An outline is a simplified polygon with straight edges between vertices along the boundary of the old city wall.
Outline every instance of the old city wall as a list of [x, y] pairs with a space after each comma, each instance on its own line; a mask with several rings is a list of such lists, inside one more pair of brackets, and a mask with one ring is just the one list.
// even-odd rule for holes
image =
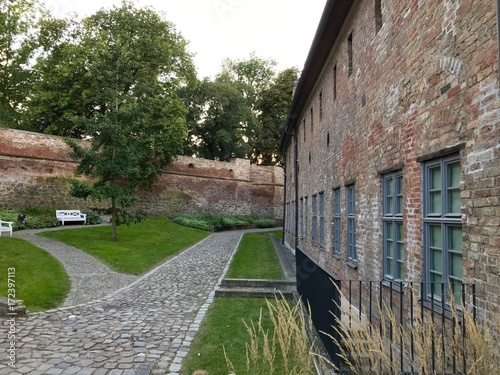
[[[161, 179], [151, 190], [142, 192], [141, 197], [135, 207], [147, 210], [150, 214], [165, 216], [178, 212], [193, 212], [256, 215], [278, 219], [282, 219], [283, 179], [283, 170], [279, 167], [252, 166], [248, 160], [236, 159], [229, 162], [223, 162], [179, 156], [175, 163], [165, 169]], [[21, 209], [28, 206], [47, 206], [60, 209], [85, 209], [106, 205], [101, 202], [86, 201], [72, 197], [68, 193], [70, 179], [75, 177], [74, 172], [77, 163], [68, 157], [69, 149], [61, 137], [52, 136], [9, 129], [0, 129], [0, 209]]]

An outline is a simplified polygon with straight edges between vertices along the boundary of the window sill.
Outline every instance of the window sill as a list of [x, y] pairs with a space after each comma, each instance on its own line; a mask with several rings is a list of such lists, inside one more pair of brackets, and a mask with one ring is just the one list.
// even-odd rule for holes
[[349, 259], [346, 263], [346, 265], [354, 269], [357, 269], [358, 264], [357, 263], [357, 262], [350, 260]]
[[333, 255], [333, 259], [334, 258], [338, 260], [341, 260], [341, 258], [340, 254], [338, 254], [334, 253]]
[[400, 293], [404, 293], [404, 282], [402, 281], [390, 280], [392, 279], [385, 278], [382, 282], [383, 285], [388, 288], [391, 288], [395, 291]]
[[[434, 303], [433, 303], [429, 300], [425, 300], [423, 301], [419, 301], [424, 308], [431, 311], [432, 314], [443, 315], [443, 310], [442, 303], [438, 301], [434, 301]], [[451, 311], [451, 307], [446, 304], [444, 311], [444, 314], [445, 318], [450, 319], [454, 319], [453, 312]], [[457, 306], [456, 313], [460, 319], [462, 316], [462, 311]]]

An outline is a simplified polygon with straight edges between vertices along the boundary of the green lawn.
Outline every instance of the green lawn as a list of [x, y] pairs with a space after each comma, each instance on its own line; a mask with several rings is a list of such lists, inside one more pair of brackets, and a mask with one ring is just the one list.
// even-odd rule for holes
[[[0, 270], [0, 295], [7, 297], [9, 293], [8, 282], [15, 286], [15, 298], [24, 300], [26, 308], [31, 311], [36, 311], [45, 310], [57, 307], [63, 302], [70, 289], [70, 280], [64, 269], [57, 259], [45, 251], [24, 240], [12, 238], [2, 238], [0, 240], [0, 263], [2, 266]], [[9, 271], [15, 270], [8, 281]]]
[[250, 338], [244, 325], [243, 320], [248, 323], [258, 321], [261, 308], [263, 313], [263, 327], [271, 330], [272, 324], [268, 314], [266, 300], [262, 298], [237, 298], [227, 297], [223, 298], [216, 298], [208, 311], [203, 323], [194, 340], [188, 355], [183, 361], [181, 375], [191, 375], [195, 370], [200, 369], [207, 371], [209, 375], [226, 375], [231, 372], [227, 369], [223, 346], [227, 355], [237, 370], [237, 374], [247, 374], [246, 367], [245, 344], [249, 342]]
[[167, 258], [193, 245], [211, 234], [206, 231], [185, 227], [160, 218], [149, 218], [144, 223], [118, 226], [117, 231], [118, 241], [111, 241], [111, 226], [101, 226], [43, 232], [40, 235], [63, 242], [69, 245], [82, 250], [106, 263], [113, 269], [119, 272], [137, 275], [142, 274]]
[[270, 279], [281, 280], [285, 278], [273, 244], [270, 237], [270, 232], [259, 232], [257, 233], [248, 233], [244, 234], [239, 247], [234, 257], [226, 276], [228, 278], [259, 279]]

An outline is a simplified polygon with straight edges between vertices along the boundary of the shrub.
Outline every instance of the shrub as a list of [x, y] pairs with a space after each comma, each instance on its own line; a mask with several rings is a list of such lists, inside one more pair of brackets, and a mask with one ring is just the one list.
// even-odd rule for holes
[[259, 228], [272, 228], [277, 226], [276, 220], [270, 219], [258, 219], [254, 220], [254, 225]]
[[102, 220], [100, 216], [94, 212], [88, 212], [84, 211], [83, 214], [84, 212], [87, 216], [86, 215], [87, 221], [87, 223], [93, 225], [102, 223]]

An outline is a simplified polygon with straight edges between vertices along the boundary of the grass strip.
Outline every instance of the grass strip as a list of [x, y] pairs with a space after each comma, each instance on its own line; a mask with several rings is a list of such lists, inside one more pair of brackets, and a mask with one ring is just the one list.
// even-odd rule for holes
[[223, 348], [233, 364], [238, 374], [247, 374], [245, 349], [250, 337], [244, 325], [243, 320], [248, 324], [252, 321], [257, 322], [262, 309], [262, 326], [268, 330], [272, 330], [272, 323], [268, 314], [266, 300], [262, 298], [241, 298], [226, 297], [215, 299], [208, 311], [188, 354], [183, 360], [181, 374], [188, 375], [199, 369], [203, 369], [211, 375], [226, 375], [230, 372], [227, 366]]
[[284, 280], [284, 275], [275, 250], [274, 246], [270, 237], [271, 232], [259, 232], [257, 233], [248, 233], [244, 234], [237, 251], [233, 259], [227, 274], [226, 278], [259, 279], [263, 279]]
[[[7, 297], [13, 291], [8, 291], [8, 278], [13, 285], [14, 283], [15, 298], [23, 300], [28, 310], [33, 311], [40, 311], [58, 307], [65, 299], [70, 289], [70, 280], [63, 267], [58, 260], [50, 254], [26, 241], [14, 238], [0, 238], [0, 263], [2, 266], [0, 270], [0, 295]], [[11, 272], [13, 268], [15, 272]], [[10, 278], [7, 276], [11, 274]]]
[[101, 226], [60, 230], [40, 233], [42, 236], [59, 241], [79, 249], [97, 258], [115, 270], [119, 272], [137, 275], [144, 273], [167, 258], [180, 252], [207, 237], [210, 233], [202, 230], [185, 227], [161, 218], [151, 218], [140, 224], [122, 225], [117, 228], [117, 235], [118, 241], [111, 241], [111, 226]]

